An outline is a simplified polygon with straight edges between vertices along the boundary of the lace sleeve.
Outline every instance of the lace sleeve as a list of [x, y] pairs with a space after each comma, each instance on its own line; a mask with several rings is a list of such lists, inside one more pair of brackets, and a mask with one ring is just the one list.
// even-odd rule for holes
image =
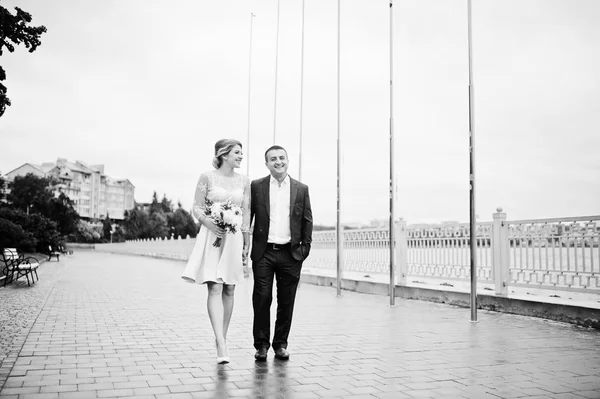
[[242, 205], [243, 219], [241, 229], [242, 233], [248, 233], [250, 230], [250, 182], [249, 177], [245, 176], [243, 181], [244, 187]]
[[207, 174], [202, 173], [199, 178], [196, 188], [195, 193], [194, 204], [192, 210], [193, 216], [201, 222], [206, 218], [205, 211], [205, 200], [208, 192], [209, 186], [209, 179]]

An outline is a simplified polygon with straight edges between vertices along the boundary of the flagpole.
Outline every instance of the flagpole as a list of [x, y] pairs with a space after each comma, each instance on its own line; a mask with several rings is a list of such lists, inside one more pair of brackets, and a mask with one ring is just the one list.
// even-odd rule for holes
[[250, 133], [251, 99], [251, 83], [252, 61], [252, 47], [253, 25], [253, 19], [256, 15], [250, 12], [250, 24], [249, 47], [249, 65], [248, 88], [248, 99], [247, 122], [247, 131], [246, 152], [247, 176], [250, 177]]
[[337, 218], [336, 233], [337, 251], [336, 286], [337, 296], [341, 298], [341, 273], [343, 261], [343, 236], [341, 220], [341, 146], [340, 123], [340, 40], [340, 0], [338, 0], [337, 9]]
[[301, 35], [301, 59], [300, 82], [300, 110], [299, 133], [299, 166], [298, 177], [301, 182], [302, 180], [302, 155], [303, 115], [303, 91], [304, 69], [304, 39], [305, 17], [305, 0], [302, 0], [302, 12]]
[[395, 148], [394, 141], [393, 94], [393, 0], [390, 0], [389, 7], [390, 42], [389, 54], [390, 60], [390, 117], [389, 116], [390, 123], [389, 127], [390, 131], [390, 176], [389, 189], [390, 203], [389, 236], [390, 240], [389, 244], [390, 254], [390, 281], [389, 286], [390, 306], [395, 306], [396, 261], [395, 256], [395, 209], [394, 204], [395, 200], [394, 196], [395, 192], [395, 171], [394, 162], [395, 156], [394, 152]]
[[278, 72], [278, 54], [279, 32], [280, 10], [280, 0], [278, 0], [277, 5], [277, 13], [276, 36], [276, 43], [275, 66], [275, 77], [274, 100], [274, 110], [273, 133], [273, 144], [276, 144], [276, 130], [277, 108], [277, 94]]
[[475, 199], [475, 168], [474, 161], [475, 149], [474, 138], [475, 134], [474, 115], [474, 89], [472, 67], [472, 20], [471, 0], [467, 0], [468, 10], [468, 59], [469, 81], [469, 140], [470, 172], [469, 177], [470, 183], [469, 187], [470, 201], [470, 271], [471, 286], [470, 299], [471, 321], [477, 323], [477, 280], [476, 257], [476, 245], [477, 241], [476, 226]]

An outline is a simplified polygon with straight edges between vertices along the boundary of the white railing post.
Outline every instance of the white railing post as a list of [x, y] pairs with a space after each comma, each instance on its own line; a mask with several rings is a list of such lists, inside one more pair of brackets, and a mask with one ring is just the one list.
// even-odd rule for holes
[[497, 213], [493, 213], [492, 241], [492, 267], [494, 279], [496, 295], [503, 296], [508, 296], [508, 285], [510, 261], [509, 254], [509, 249], [508, 226], [506, 222], [506, 213], [502, 213], [502, 208], [498, 206]]
[[406, 286], [407, 282], [408, 266], [407, 258], [408, 250], [407, 252], [408, 247], [407, 238], [406, 223], [402, 218], [399, 221], [395, 223], [396, 235], [395, 233], [396, 245], [396, 266], [397, 270], [396, 277], [396, 283], [402, 286]]

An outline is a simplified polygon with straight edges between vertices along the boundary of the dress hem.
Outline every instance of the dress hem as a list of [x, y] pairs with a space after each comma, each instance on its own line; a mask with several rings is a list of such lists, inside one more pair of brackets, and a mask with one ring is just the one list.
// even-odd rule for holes
[[186, 282], [192, 284], [197, 284], [201, 285], [205, 284], [209, 282], [226, 285], [235, 285], [238, 283], [228, 283], [223, 280], [224, 279], [219, 278], [220, 281], [216, 281], [208, 279], [201, 282], [197, 281], [194, 279], [190, 277], [185, 276], [181, 276], [182, 279]]

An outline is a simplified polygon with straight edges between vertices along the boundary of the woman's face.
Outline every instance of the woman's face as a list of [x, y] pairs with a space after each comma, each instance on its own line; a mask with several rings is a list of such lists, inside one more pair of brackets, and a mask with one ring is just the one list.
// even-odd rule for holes
[[239, 168], [243, 159], [243, 154], [242, 149], [239, 145], [235, 145], [227, 155], [223, 157], [223, 163], [229, 165], [233, 168]]

